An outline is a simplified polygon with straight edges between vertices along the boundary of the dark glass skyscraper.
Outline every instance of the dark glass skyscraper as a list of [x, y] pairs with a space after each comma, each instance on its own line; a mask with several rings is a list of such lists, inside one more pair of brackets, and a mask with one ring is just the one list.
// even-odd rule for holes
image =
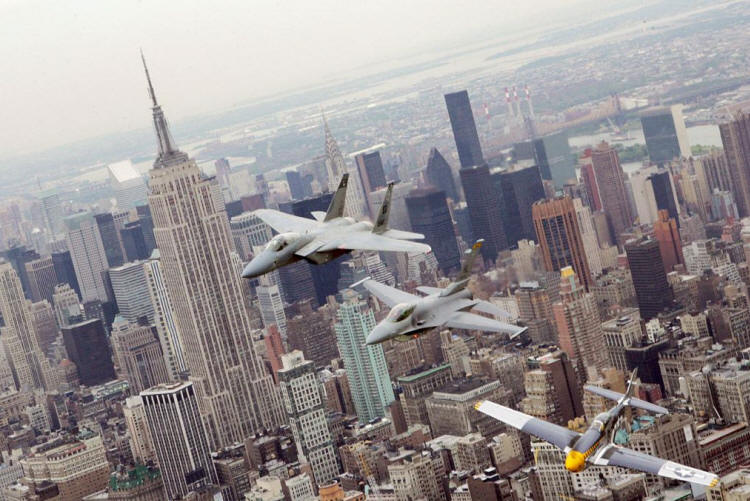
[[62, 328], [63, 340], [68, 356], [76, 364], [81, 384], [88, 386], [92, 386], [104, 383], [115, 378], [115, 374], [106, 333], [101, 320], [98, 317]]
[[535, 240], [536, 237], [532, 214], [532, 206], [536, 201], [546, 198], [538, 166], [522, 168], [493, 174], [495, 186], [498, 191], [502, 214], [508, 245], [512, 247], [521, 239]]
[[641, 123], [649, 156], [652, 163], [659, 164], [670, 161], [681, 156], [690, 157], [690, 150], [685, 125], [680, 105], [670, 107], [656, 108], [644, 111], [641, 115]]
[[542, 178], [553, 181], [556, 188], [561, 189], [568, 181], [576, 179], [574, 160], [572, 156], [568, 141], [567, 133], [564, 130], [556, 133], [532, 140], [533, 146], [534, 157], [539, 169]]
[[426, 180], [433, 186], [440, 190], [444, 191], [446, 196], [456, 202], [458, 201], [458, 192], [455, 183], [451, 167], [437, 149], [433, 147], [430, 151], [425, 171]]
[[140, 222], [136, 221], [126, 223], [120, 231], [120, 235], [127, 262], [146, 259], [150, 256], [150, 252], [146, 245], [144, 236]]
[[110, 268], [120, 266], [124, 263], [124, 258], [113, 216], [111, 213], [101, 213], [94, 216], [105, 252], [107, 262]]
[[386, 181], [381, 156], [379, 151], [357, 154], [355, 158], [355, 163], [362, 183], [363, 191], [366, 197], [371, 192], [375, 190], [386, 186]]
[[668, 283], [658, 241], [650, 238], [628, 241], [625, 245], [625, 249], [641, 316], [646, 321], [656, 316], [663, 310], [672, 306], [674, 296], [673, 291]]
[[153, 229], [153, 220], [151, 214], [150, 207], [147, 205], [141, 205], [136, 207], [138, 217], [142, 230], [145, 244], [148, 250], [149, 254], [156, 248], [156, 244]]
[[303, 186], [302, 179], [300, 173], [294, 170], [288, 170], [285, 174], [290, 193], [293, 200], [299, 200], [305, 198], [305, 194]]
[[[319, 265], [312, 265], [308, 263], [303, 263], [304, 266], [308, 267], [314, 286], [315, 294], [315, 298], [320, 305], [325, 304], [327, 295], [335, 295], [338, 291], [337, 285], [340, 274], [340, 260], [337, 259], [327, 263]], [[281, 211], [301, 217], [309, 218], [312, 211], [327, 211], [329, 205], [333, 197], [333, 193], [326, 193], [318, 196], [292, 202], [282, 203], [279, 207]], [[287, 291], [289, 285], [285, 283], [282, 275], [282, 287]]]
[[456, 270], [460, 267], [460, 254], [454, 234], [453, 224], [444, 192], [435, 188], [431, 188], [414, 190], [408, 194], [405, 200], [412, 230], [425, 235], [425, 242], [431, 246], [441, 270], [446, 274]]
[[670, 172], [665, 169], [651, 175], [648, 178], [652, 185], [656, 204], [658, 210], [667, 210], [669, 218], [673, 218], [677, 223], [679, 229], [679, 215], [677, 206], [675, 200], [675, 196], [670, 177]]
[[461, 167], [465, 168], [479, 165], [484, 163], [483, 155], [469, 98], [467, 90], [447, 94], [444, 96], [449, 115]]
[[484, 238], [486, 243], [481, 248], [483, 258], [494, 261], [500, 251], [507, 248], [507, 241], [502, 221], [500, 205], [497, 198], [497, 192], [491, 178], [489, 167], [485, 164], [462, 168], [459, 172], [469, 212], [472, 232], [475, 239]]
[[68, 251], [63, 251], [59, 252], [55, 252], [51, 254], [54, 269], [59, 283], [67, 283], [81, 298], [81, 293], [70, 252]]

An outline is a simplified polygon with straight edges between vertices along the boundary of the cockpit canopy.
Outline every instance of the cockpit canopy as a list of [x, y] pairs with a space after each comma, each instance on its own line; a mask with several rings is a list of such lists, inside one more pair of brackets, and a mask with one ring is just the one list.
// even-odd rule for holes
[[281, 251], [285, 248], [292, 242], [297, 239], [299, 235], [296, 233], [284, 233], [274, 236], [268, 243], [265, 249], [275, 252]]
[[388, 314], [387, 319], [392, 322], [400, 322], [406, 319], [412, 314], [415, 309], [416, 305], [407, 303], [402, 303], [394, 306]]

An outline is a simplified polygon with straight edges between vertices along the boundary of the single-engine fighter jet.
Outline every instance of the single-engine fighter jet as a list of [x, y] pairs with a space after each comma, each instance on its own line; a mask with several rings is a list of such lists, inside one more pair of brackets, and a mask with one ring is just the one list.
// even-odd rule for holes
[[311, 213], [315, 219], [304, 218], [269, 209], [259, 209], [253, 213], [279, 233], [270, 240], [265, 249], [251, 260], [242, 272], [242, 278], [254, 278], [284, 266], [303, 259], [315, 264], [323, 264], [354, 250], [417, 252], [426, 253], [432, 251], [428, 244], [410, 241], [425, 238], [422, 234], [387, 228], [390, 211], [393, 183], [389, 183], [386, 194], [375, 224], [368, 221], [356, 221], [352, 218], [343, 216], [348, 179], [348, 174], [344, 174], [327, 211], [315, 211]]
[[579, 472], [585, 469], [588, 464], [618, 466], [677, 480], [713, 487], [720, 481], [717, 475], [613, 444], [608, 438], [615, 431], [619, 417], [624, 408], [628, 406], [660, 414], [668, 414], [667, 409], [633, 397], [634, 385], [637, 369], [632, 374], [625, 394], [593, 386], [585, 386], [585, 390], [600, 396], [617, 402], [614, 407], [596, 416], [590, 426], [583, 434], [530, 416], [520, 412], [489, 401], [481, 401], [474, 404], [477, 410], [518, 429], [553, 444], [566, 454], [565, 468], [571, 472]]
[[508, 333], [513, 339], [527, 329], [468, 312], [473, 309], [496, 316], [508, 317], [508, 313], [491, 303], [473, 298], [473, 294], [467, 288], [474, 261], [484, 240], [478, 240], [471, 249], [466, 251], [466, 258], [457, 280], [444, 289], [432, 287], [421, 286], [416, 289], [427, 296], [422, 297], [411, 294], [367, 278], [350, 286], [355, 287], [361, 284], [384, 303], [392, 308], [387, 317], [376, 326], [366, 338], [366, 344], [371, 345], [380, 343], [389, 339], [404, 341], [417, 337], [426, 331], [441, 327]]

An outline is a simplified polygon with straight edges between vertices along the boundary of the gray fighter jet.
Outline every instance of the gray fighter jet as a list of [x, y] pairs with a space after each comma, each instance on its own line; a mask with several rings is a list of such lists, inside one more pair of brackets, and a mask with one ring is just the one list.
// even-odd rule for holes
[[242, 278], [253, 278], [303, 259], [314, 264], [322, 264], [355, 250], [418, 252], [424, 253], [432, 251], [428, 244], [411, 241], [425, 238], [423, 234], [391, 229], [387, 227], [390, 210], [393, 183], [389, 183], [386, 194], [375, 224], [368, 221], [356, 221], [352, 218], [343, 216], [348, 178], [345, 173], [326, 213], [318, 211], [312, 212], [313, 219], [304, 218], [269, 209], [259, 209], [253, 213], [279, 233], [270, 240], [265, 249], [251, 260], [242, 272]]
[[615, 406], [596, 416], [587, 430], [582, 434], [572, 430], [525, 414], [489, 401], [481, 401], [474, 404], [477, 410], [519, 430], [546, 441], [562, 450], [565, 454], [565, 468], [571, 472], [579, 472], [584, 470], [588, 464], [618, 466], [677, 480], [713, 487], [719, 482], [719, 478], [714, 474], [616, 445], [609, 440], [609, 436], [616, 430], [618, 420], [624, 408], [628, 406], [660, 414], [668, 414], [667, 409], [633, 397], [635, 378], [638, 370], [634, 370], [625, 394], [593, 386], [586, 386], [585, 390], [616, 402]]
[[351, 287], [362, 285], [387, 305], [392, 308], [387, 317], [376, 326], [366, 338], [366, 345], [377, 344], [389, 339], [404, 341], [417, 337], [429, 330], [442, 327], [508, 333], [513, 339], [527, 329], [468, 312], [472, 309], [492, 315], [506, 317], [507, 313], [492, 303], [474, 299], [467, 286], [475, 258], [484, 240], [478, 240], [471, 249], [466, 251], [467, 255], [457, 280], [444, 289], [424, 286], [416, 288], [427, 296], [420, 297], [383, 284], [369, 278], [352, 285]]

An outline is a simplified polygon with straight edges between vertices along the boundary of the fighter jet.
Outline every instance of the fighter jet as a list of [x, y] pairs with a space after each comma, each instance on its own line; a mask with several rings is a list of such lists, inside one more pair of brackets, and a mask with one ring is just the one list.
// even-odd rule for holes
[[600, 396], [617, 402], [614, 407], [596, 416], [590, 426], [583, 434], [530, 416], [520, 412], [489, 401], [480, 401], [475, 404], [475, 409], [522, 431], [544, 440], [559, 448], [566, 454], [565, 468], [571, 472], [579, 472], [584, 470], [588, 464], [618, 466], [677, 480], [713, 487], [720, 481], [717, 475], [616, 445], [607, 438], [615, 431], [619, 417], [624, 408], [628, 406], [660, 414], [668, 414], [667, 409], [633, 397], [636, 369], [632, 374], [625, 394], [593, 386], [585, 386], [585, 390]]
[[343, 216], [348, 178], [348, 173], [343, 176], [326, 213], [317, 210], [311, 213], [315, 219], [304, 218], [269, 209], [259, 209], [253, 213], [279, 233], [270, 240], [265, 249], [251, 260], [242, 272], [242, 278], [253, 278], [303, 259], [314, 264], [323, 264], [354, 250], [419, 252], [424, 253], [432, 251], [428, 244], [410, 241], [425, 238], [422, 234], [387, 228], [390, 211], [393, 183], [389, 184], [379, 213], [374, 225], [368, 221], [356, 221], [352, 218]]
[[384, 320], [375, 327], [366, 338], [366, 344], [370, 345], [377, 344], [389, 339], [404, 341], [418, 337], [423, 333], [432, 329], [441, 327], [509, 333], [513, 338], [519, 335], [527, 329], [468, 312], [473, 309], [496, 316], [508, 317], [506, 312], [489, 302], [475, 299], [467, 287], [474, 261], [483, 242], [480, 238], [466, 253], [466, 257], [457, 280], [444, 289], [432, 287], [421, 286], [416, 289], [427, 296], [422, 297], [408, 293], [367, 278], [350, 287], [362, 285], [392, 309]]

